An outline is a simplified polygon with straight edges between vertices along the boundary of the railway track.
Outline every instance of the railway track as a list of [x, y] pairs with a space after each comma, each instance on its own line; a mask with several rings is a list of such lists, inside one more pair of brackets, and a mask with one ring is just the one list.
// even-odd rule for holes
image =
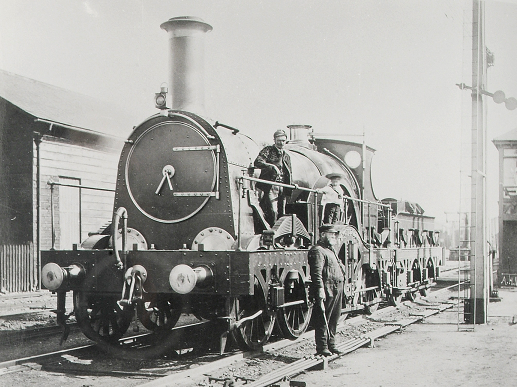
[[[249, 386], [268, 386], [279, 381], [289, 379], [311, 367], [324, 367], [339, 356], [325, 358], [313, 355], [313, 332], [307, 332], [297, 341], [283, 340], [266, 345], [261, 352], [244, 352], [236, 351], [220, 356], [213, 351], [200, 351], [189, 347], [192, 343], [185, 342], [181, 347], [169, 352], [157, 359], [151, 360], [137, 354], [132, 360], [123, 360], [105, 354], [93, 345], [85, 345], [75, 348], [0, 363], [0, 373], [4, 377], [13, 372], [38, 372], [44, 375], [58, 373], [72, 377], [76, 375], [99, 378], [106, 377], [117, 378], [119, 386], [135, 385], [135, 377], [146, 386], [192, 386], [201, 383], [223, 384], [237, 379]], [[400, 308], [388, 307], [379, 310], [367, 318], [362, 315], [348, 319], [345, 324], [340, 324], [345, 330], [369, 324], [368, 329], [356, 330], [350, 334], [344, 333], [338, 348], [345, 354], [366, 346], [374, 346], [377, 339], [395, 332], [403, 330], [403, 328], [454, 306], [451, 302], [430, 302], [423, 299], [418, 299], [412, 302], [404, 302]], [[273, 369], [264, 375], [230, 371], [242, 369], [238, 364], [253, 362], [260, 368], [262, 363], [271, 361], [278, 360]], [[145, 340], [138, 336], [124, 339], [126, 344], [146, 348]], [[203, 336], [188, 327], [179, 327], [185, 331], [177, 336]], [[405, 306], [410, 305], [406, 313], [400, 313], [395, 319], [392, 314]], [[292, 353], [305, 355], [298, 358]], [[186, 329], [191, 329], [189, 334]], [[249, 368], [249, 363], [244, 368]]]
[[[221, 371], [210, 373], [214, 365], [209, 366], [205, 369], [190, 370], [173, 376], [169, 376], [143, 385], [147, 387], [183, 386], [188, 387], [194, 386], [204, 382], [200, 377], [202, 373], [211, 385], [219, 381], [224, 386], [229, 385], [236, 380], [244, 380], [247, 387], [266, 387], [282, 381], [286, 381], [307, 370], [315, 368], [324, 368], [332, 361], [364, 346], [374, 347], [376, 340], [395, 332], [400, 332], [409, 325], [420, 322], [432, 316], [454, 307], [458, 303], [453, 301], [439, 302], [427, 302], [416, 300], [412, 302], [408, 301], [404, 303], [423, 307], [426, 311], [403, 313], [399, 319], [392, 319], [387, 317], [400, 308], [390, 307], [379, 310], [369, 317], [361, 316], [348, 320], [346, 326], [362, 324], [365, 320], [375, 321], [383, 325], [361, 335], [350, 337], [336, 345], [343, 354], [327, 357], [311, 354], [306, 355], [298, 359], [280, 365], [256, 378], [251, 378], [240, 371], [235, 375], [229, 375], [228, 371]], [[278, 355], [281, 345], [286, 343], [282, 343], [264, 347], [264, 354], [256, 354], [255, 359], [273, 354]], [[313, 341], [313, 332], [308, 332], [300, 339]], [[236, 366], [235, 369], [244, 370], [246, 366]], [[284, 359], [290, 356], [279, 356]]]
[[[112, 376], [120, 377], [129, 376], [159, 377], [164, 375], [165, 371], [130, 371], [131, 368], [135, 369], [140, 366], [131, 364], [141, 363], [150, 355], [147, 349], [152, 347], [149, 342], [150, 333], [131, 335], [120, 339], [120, 350], [107, 353], [96, 344], [91, 342], [85, 345], [77, 345], [69, 348], [0, 362], [0, 375], [20, 371], [25, 371], [27, 367], [32, 368], [37, 364], [36, 368], [44, 372], [59, 372], [65, 374], [72, 374]], [[171, 358], [191, 351], [182, 348], [192, 346], [198, 337], [199, 328], [208, 325], [208, 321], [199, 323], [183, 325], [172, 330], [168, 336], [169, 340], [174, 340], [181, 348], [175, 348], [154, 363], [155, 367], [161, 367], [163, 362]], [[165, 341], [166, 337], [159, 337]]]
[[[30, 328], [19, 330], [0, 331], [0, 346], [13, 345], [30, 341], [42, 340], [61, 336], [63, 332], [63, 328], [56, 325], [48, 326]], [[74, 324], [69, 324], [70, 333], [77, 333], [81, 331], [75, 322]]]

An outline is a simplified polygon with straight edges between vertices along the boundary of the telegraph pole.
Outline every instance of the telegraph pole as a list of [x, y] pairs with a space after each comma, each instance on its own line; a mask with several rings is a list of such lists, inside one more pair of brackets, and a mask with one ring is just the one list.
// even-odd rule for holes
[[486, 71], [487, 69], [484, 36], [484, 2], [477, 0], [473, 0], [472, 55], [472, 149], [471, 172], [471, 222], [474, 239], [471, 245], [473, 252], [471, 259], [470, 311], [472, 318], [471, 323], [483, 324], [487, 322], [489, 291], [487, 271], [488, 266], [487, 239], [485, 223], [486, 215], [486, 130], [485, 126], [483, 92], [485, 88]]
[[498, 104], [504, 103], [508, 110], [517, 110], [517, 99], [513, 97], [507, 97], [503, 91], [499, 90], [492, 93], [485, 90], [485, 83], [488, 67], [493, 65], [493, 55], [485, 48], [484, 31], [484, 2], [479, 0], [473, 0], [472, 41], [472, 86], [468, 86], [462, 83], [456, 85], [462, 90], [471, 90], [472, 99], [471, 162], [471, 207], [470, 211], [471, 217], [471, 237], [468, 241], [471, 252], [469, 310], [465, 310], [465, 321], [472, 323], [486, 323], [487, 319], [491, 282], [491, 266], [487, 236], [486, 213], [486, 158], [487, 134], [484, 114], [485, 110], [485, 103], [483, 99], [483, 94], [492, 97], [494, 102]]

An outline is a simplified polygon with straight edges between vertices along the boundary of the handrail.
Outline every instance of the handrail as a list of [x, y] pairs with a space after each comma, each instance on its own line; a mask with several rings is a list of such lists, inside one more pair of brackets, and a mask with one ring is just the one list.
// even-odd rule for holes
[[[278, 186], [286, 188], [298, 189], [309, 192], [318, 193], [319, 190], [303, 187], [296, 184], [288, 184], [270, 181], [252, 177], [244, 176], [240, 177], [240, 179], [264, 183], [266, 184]], [[391, 206], [386, 204], [354, 198], [343, 194], [343, 199], [345, 199], [378, 206], [382, 207], [391, 208]]]
[[[277, 186], [286, 188], [297, 189], [309, 192], [314, 193], [316, 197], [313, 203], [315, 214], [317, 211], [316, 207], [317, 205], [317, 196], [320, 192], [320, 190], [303, 187], [296, 184], [288, 184], [271, 181], [248, 176], [241, 176], [239, 179], [239, 185], [243, 188], [243, 180], [258, 182], [273, 186]], [[355, 198], [343, 194], [343, 201], [348, 200], [367, 204], [368, 214], [368, 230], [371, 230], [371, 224], [370, 205], [387, 208], [389, 215], [392, 210], [391, 205]], [[241, 205], [239, 199], [238, 218], [239, 220], [238, 225], [239, 229], [238, 238], [238, 249], [242, 249], [240, 234], [240, 229]], [[370, 245], [370, 250], [372, 249], [370, 231], [368, 231], [368, 242]], [[388, 228], [391, 229], [391, 215], [388, 216]], [[317, 221], [317, 216], [313, 218], [316, 223]], [[372, 251], [370, 251], [370, 255], [372, 258], [373, 254]], [[315, 222], [314, 226], [317, 230], [317, 225]]]
[[97, 187], [81, 185], [77, 185], [64, 183], [56, 182], [50, 180], [46, 183], [51, 186], [63, 186], [75, 188], [84, 189], [94, 190], [103, 191], [115, 192], [115, 189]]
[[[127, 210], [123, 207], [119, 207], [115, 212], [113, 216], [112, 227], [112, 244], [113, 252], [115, 256], [116, 260], [116, 265], [119, 269], [123, 269], [127, 268], [126, 255], [127, 233]], [[118, 233], [118, 226], [121, 219], [122, 219], [122, 245], [121, 250], [123, 254], [123, 261], [121, 260], [118, 249], [117, 235]]]
[[298, 189], [306, 191], [313, 192], [317, 193], [318, 191], [317, 190], [299, 186], [296, 184], [288, 184], [270, 181], [271, 180], [265, 180], [257, 178], [245, 176], [242, 176], [241, 179], [258, 182], [264, 183], [266, 184], [278, 186], [286, 188]]

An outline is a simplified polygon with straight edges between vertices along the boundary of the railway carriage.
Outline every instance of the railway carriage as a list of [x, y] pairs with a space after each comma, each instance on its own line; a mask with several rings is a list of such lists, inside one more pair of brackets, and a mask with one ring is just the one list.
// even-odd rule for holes
[[70, 290], [74, 295], [74, 314], [84, 334], [95, 341], [115, 347], [132, 322], [138, 320], [146, 329], [157, 334], [171, 331], [182, 313], [190, 313], [201, 319], [217, 321], [222, 327], [218, 333], [223, 351], [228, 334], [243, 349], [258, 349], [267, 342], [275, 329], [284, 337], [296, 340], [309, 326], [313, 305], [308, 296], [310, 274], [307, 262], [308, 248], [317, 241], [321, 215], [319, 189], [328, 184], [327, 173], [342, 174], [342, 187], [345, 193], [345, 211], [339, 226], [341, 230], [339, 252], [345, 271], [343, 306], [345, 312], [374, 311], [383, 299], [395, 304], [405, 296], [412, 298], [434, 284], [442, 251], [430, 218], [420, 213], [403, 211], [396, 200], [377, 200], [369, 177], [374, 150], [361, 144], [330, 138], [317, 138], [307, 125], [289, 125], [290, 140], [286, 147], [292, 161], [293, 181], [285, 215], [272, 224], [265, 222], [255, 187], [259, 173], [251, 167], [260, 147], [237, 129], [203, 117], [199, 89], [202, 59], [201, 40], [212, 27], [198, 18], [182, 17], [171, 19], [160, 26], [169, 32], [171, 51], [172, 108], [167, 108], [165, 93], [157, 93], [158, 113], [136, 126], [126, 142], [120, 156], [112, 222], [94, 233], [76, 249], [67, 251], [42, 251], [42, 284], [58, 295], [58, 323], [66, 327], [65, 298]]

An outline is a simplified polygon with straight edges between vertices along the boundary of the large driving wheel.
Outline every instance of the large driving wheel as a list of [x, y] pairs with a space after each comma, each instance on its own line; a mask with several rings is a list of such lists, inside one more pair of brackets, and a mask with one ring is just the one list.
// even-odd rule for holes
[[154, 332], [158, 332], [167, 331], [173, 328], [179, 320], [181, 313], [181, 308], [174, 305], [172, 300], [168, 299], [159, 299], [157, 295], [153, 295], [152, 297], [146, 296], [142, 301], [137, 304], [137, 311], [139, 320], [145, 328]]
[[270, 338], [275, 322], [275, 314], [267, 307], [267, 298], [266, 285], [256, 277], [254, 279], [254, 295], [243, 296], [236, 299], [234, 304], [237, 325], [232, 331], [232, 335], [238, 346], [244, 350], [256, 350], [261, 348]]
[[292, 305], [280, 308], [277, 313], [277, 322], [284, 336], [289, 339], [294, 340], [301, 336], [306, 330], [309, 324], [312, 313], [312, 305], [309, 305], [305, 283], [299, 273], [295, 272], [296, 277], [288, 275], [284, 282], [285, 296], [285, 304], [292, 304]]
[[116, 343], [123, 335], [129, 327], [132, 319], [132, 313], [131, 308], [122, 309], [117, 302], [117, 297], [108, 296], [104, 296], [89, 294], [83, 291], [74, 292], [74, 310], [77, 322], [85, 336], [98, 343]]

